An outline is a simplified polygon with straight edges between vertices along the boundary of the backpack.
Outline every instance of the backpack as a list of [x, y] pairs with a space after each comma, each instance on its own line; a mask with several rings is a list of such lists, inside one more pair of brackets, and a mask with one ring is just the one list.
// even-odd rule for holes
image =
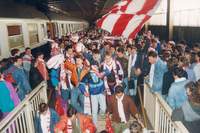
[[15, 78], [14, 80], [12, 73], [16, 70], [15, 69], [13, 66], [9, 71], [8, 73], [4, 74], [4, 77], [5, 81], [6, 81], [12, 84], [16, 84]]

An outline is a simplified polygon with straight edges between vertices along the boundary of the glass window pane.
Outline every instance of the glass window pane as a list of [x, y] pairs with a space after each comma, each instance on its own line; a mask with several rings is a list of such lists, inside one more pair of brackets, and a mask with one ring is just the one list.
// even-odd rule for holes
[[33, 45], [39, 42], [38, 33], [38, 28], [37, 24], [28, 24], [28, 28], [29, 34], [30, 45]]
[[14, 25], [10, 26], [7, 26], [8, 32], [8, 36], [20, 35], [21, 33], [21, 26], [19, 25]]
[[20, 25], [10, 25], [8, 26], [7, 27], [8, 33], [8, 37], [9, 47], [10, 49], [15, 48], [19, 48], [24, 46], [24, 43], [22, 31], [22, 26]]
[[23, 35], [18, 35], [14, 36], [10, 36], [9, 39], [9, 45], [10, 49], [23, 47], [24, 46]]

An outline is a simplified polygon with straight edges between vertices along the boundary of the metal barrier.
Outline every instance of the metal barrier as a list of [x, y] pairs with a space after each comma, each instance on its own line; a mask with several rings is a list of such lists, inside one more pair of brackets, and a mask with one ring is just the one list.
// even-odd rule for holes
[[188, 131], [182, 123], [183, 122], [175, 122], [171, 120], [172, 110], [171, 108], [166, 102], [160, 94], [156, 93], [152, 93], [148, 84], [145, 84], [144, 87], [144, 107], [146, 110], [147, 116], [154, 130], [158, 133], [189, 133]]
[[47, 91], [47, 86], [46, 82], [43, 82], [39, 84], [20, 104], [11, 112], [0, 122], [0, 133], [35, 133], [34, 128], [34, 117], [38, 109], [39, 104], [42, 102], [48, 103], [47, 102], [47, 94], [46, 89]]

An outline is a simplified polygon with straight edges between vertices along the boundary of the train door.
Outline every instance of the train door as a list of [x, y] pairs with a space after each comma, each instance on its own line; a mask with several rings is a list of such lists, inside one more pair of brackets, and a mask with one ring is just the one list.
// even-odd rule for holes
[[55, 31], [55, 37], [58, 37], [59, 39], [60, 32], [59, 34], [60, 29], [59, 28], [59, 24], [58, 23], [54, 23]]
[[47, 35], [49, 39], [54, 39], [55, 37], [56, 32], [55, 29], [55, 24], [50, 22], [48, 22], [47, 25]]

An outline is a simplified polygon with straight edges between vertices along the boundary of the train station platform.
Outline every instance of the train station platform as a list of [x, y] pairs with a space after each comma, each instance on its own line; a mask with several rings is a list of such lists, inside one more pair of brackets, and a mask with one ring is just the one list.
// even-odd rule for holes
[[[0, 132], [3, 133], [35, 133], [34, 122], [34, 118], [38, 110], [38, 107], [41, 102], [48, 102], [47, 89], [48, 88], [46, 82], [41, 82], [31, 93], [31, 94], [22, 101], [7, 117], [0, 122]], [[183, 122], [176, 121], [178, 122], [175, 122], [171, 120], [172, 110], [162, 97], [159, 94], [150, 92], [150, 90], [147, 83], [146, 85], [145, 83], [144, 90], [144, 107], [146, 114], [147, 125], [146, 129], [144, 133], [189, 133], [182, 123]], [[101, 131], [105, 129], [105, 119], [101, 117], [98, 117], [98, 123], [97, 132]]]

